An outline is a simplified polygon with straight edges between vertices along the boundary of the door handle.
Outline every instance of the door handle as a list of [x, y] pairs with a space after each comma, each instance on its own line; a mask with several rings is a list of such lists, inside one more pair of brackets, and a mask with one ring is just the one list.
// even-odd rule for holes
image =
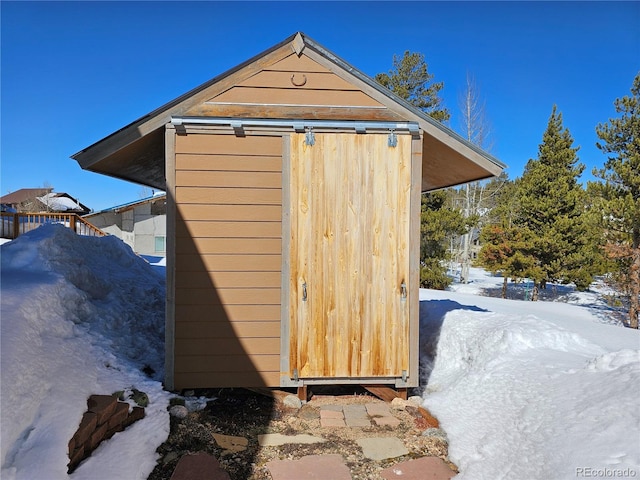
[[305, 281], [302, 285], [302, 299], [303, 301], [307, 301], [307, 285]]
[[407, 283], [403, 282], [401, 284], [401, 298], [402, 300], [406, 300], [407, 296], [407, 291], [406, 284]]

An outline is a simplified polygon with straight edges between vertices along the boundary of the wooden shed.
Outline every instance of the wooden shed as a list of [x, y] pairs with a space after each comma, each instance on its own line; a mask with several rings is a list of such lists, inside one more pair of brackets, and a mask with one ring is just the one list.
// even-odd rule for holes
[[499, 175], [504, 165], [401, 99], [305, 35], [299, 33], [165, 105], [71, 157], [85, 169], [167, 191], [167, 293], [165, 385], [170, 389], [209, 387], [300, 387], [321, 383], [388, 384], [399, 388], [418, 386], [420, 199], [424, 192]]

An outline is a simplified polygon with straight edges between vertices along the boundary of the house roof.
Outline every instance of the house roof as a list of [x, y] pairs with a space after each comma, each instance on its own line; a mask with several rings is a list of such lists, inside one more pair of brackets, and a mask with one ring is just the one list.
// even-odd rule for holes
[[505, 165], [396, 95], [301, 32], [298, 32], [278, 44], [171, 101], [72, 156], [84, 169], [145, 185], [162, 190], [166, 190], [165, 179], [165, 127], [172, 118], [190, 114], [196, 106], [206, 101], [214, 95], [232, 87], [234, 83], [251, 75], [269, 63], [293, 53], [307, 55], [344, 79], [357, 86], [370, 96], [406, 121], [417, 122], [424, 133], [423, 146], [422, 191], [428, 191], [499, 175]]
[[10, 193], [1, 197], [0, 198], [0, 203], [4, 204], [8, 204], [12, 205], [19, 204], [25, 201], [32, 200], [35, 198], [43, 196], [52, 192], [53, 188], [23, 188]]
[[58, 193], [50, 192], [45, 195], [36, 197], [40, 202], [51, 210], [59, 212], [88, 212], [90, 209], [66, 193]]
[[104, 209], [100, 211], [94, 212], [84, 216], [87, 218], [104, 213], [109, 212], [113, 212], [118, 213], [122, 211], [130, 210], [138, 206], [146, 203], [153, 202], [160, 200], [166, 199], [166, 193], [157, 193], [152, 196], [140, 199], [115, 206]]

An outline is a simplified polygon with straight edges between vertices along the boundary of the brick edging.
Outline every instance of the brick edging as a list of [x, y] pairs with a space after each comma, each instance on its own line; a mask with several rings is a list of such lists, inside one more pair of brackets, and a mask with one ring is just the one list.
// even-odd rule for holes
[[144, 407], [134, 406], [130, 413], [129, 411], [130, 403], [120, 401], [113, 395], [91, 395], [87, 401], [87, 412], [84, 413], [79, 426], [68, 445], [68, 453], [70, 461], [68, 465], [68, 473], [74, 471], [81, 462], [92, 454], [101, 442], [110, 438], [116, 433], [122, 431], [130, 425], [146, 416]]

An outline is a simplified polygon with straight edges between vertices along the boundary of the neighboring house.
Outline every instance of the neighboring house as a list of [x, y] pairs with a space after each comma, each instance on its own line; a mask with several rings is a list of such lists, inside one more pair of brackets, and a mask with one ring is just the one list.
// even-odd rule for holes
[[166, 194], [155, 194], [157, 195], [89, 214], [83, 217], [93, 225], [109, 234], [119, 237], [133, 249], [137, 254], [166, 256]]
[[67, 193], [54, 193], [52, 188], [24, 188], [8, 194], [0, 198], [0, 203], [2, 206], [2, 211], [8, 212], [51, 213], [75, 213], [82, 215], [89, 213], [91, 210]]
[[496, 176], [505, 165], [400, 98], [302, 33], [295, 35], [122, 128], [73, 156], [84, 169], [167, 191], [167, 293], [165, 385], [169, 390], [204, 387], [297, 387], [304, 397], [307, 385], [351, 383], [384, 385], [402, 389], [419, 386], [419, 261], [421, 193]]

